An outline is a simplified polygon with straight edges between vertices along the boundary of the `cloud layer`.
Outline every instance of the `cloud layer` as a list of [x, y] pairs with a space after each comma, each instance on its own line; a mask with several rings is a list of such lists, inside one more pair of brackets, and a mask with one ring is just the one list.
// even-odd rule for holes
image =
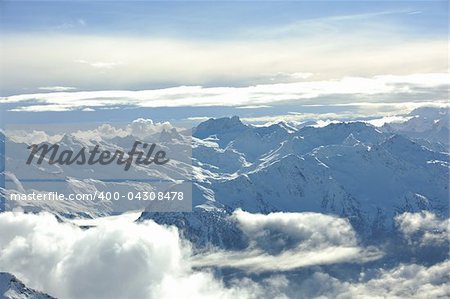
[[71, 224], [59, 223], [55, 217], [49, 214], [29, 215], [21, 213], [1, 213], [0, 218], [0, 271], [12, 272], [31, 287], [44, 291], [59, 298], [178, 298], [182, 296], [186, 298], [210, 298], [221, 295], [223, 298], [252, 297], [246, 288], [226, 288], [208, 272], [192, 272], [185, 261], [190, 255], [189, 246], [182, 244], [176, 229], [160, 226], [151, 221], [139, 224], [119, 220], [85, 230]]
[[[403, 36], [401, 31], [396, 31], [391, 28], [382, 33], [383, 27], [375, 29], [370, 27], [363, 30], [352, 29], [352, 34], [348, 34], [348, 28], [341, 28], [341, 36], [336, 40], [336, 32], [291, 32], [284, 37], [268, 36], [267, 29], [259, 31], [265, 35], [258, 39], [249, 38], [214, 41], [194, 39], [150, 37], [142, 38], [101, 35], [97, 36], [68, 34], [5, 34], [2, 39], [2, 55], [9, 58], [1, 62], [2, 69], [9, 71], [1, 74], [4, 89], [11, 90], [36, 89], [42, 86], [74, 86], [81, 90], [104, 89], [142, 89], [149, 85], [158, 86], [196, 85], [223, 86], [251, 85], [256, 83], [285, 82], [294, 82], [303, 79], [326, 80], [348, 76], [370, 77], [382, 74], [402, 75], [421, 72], [426, 73], [446, 71], [447, 59], [447, 39], [419, 39]], [[296, 28], [302, 28], [306, 24], [296, 24]]]
[[[430, 101], [430, 96], [432, 102], [445, 102], [445, 96], [441, 91], [448, 87], [449, 77], [448, 73], [426, 73], [400, 76], [385, 75], [368, 78], [358, 77], [348, 77], [337, 80], [313, 81], [288, 83], [266, 84], [244, 87], [217, 87], [183, 86], [161, 89], [133, 91], [119, 90], [60, 92], [16, 95], [0, 98], [1, 102], [5, 104], [17, 104], [13, 111], [65, 111], [79, 109], [113, 108], [119, 106], [142, 107], [175, 107], [208, 106], [252, 107], [283, 102], [294, 102], [300, 104], [313, 104], [312, 100], [316, 99], [316, 104], [323, 105], [335, 104], [342, 105], [358, 105], [362, 99], [371, 99], [366, 106], [375, 105], [380, 105], [376, 96], [393, 97], [399, 97], [394, 104], [401, 105], [405, 96], [414, 97], [416, 102]], [[347, 98], [341, 104], [335, 101], [323, 100], [330, 96]]]
[[168, 122], [154, 122], [150, 119], [139, 118], [134, 120], [129, 124], [124, 125], [116, 124], [113, 126], [109, 124], [102, 124], [93, 129], [88, 129], [80, 130], [79, 126], [67, 127], [65, 128], [64, 133], [50, 134], [42, 130], [34, 130], [31, 132], [17, 128], [11, 127], [5, 131], [8, 138], [17, 143], [36, 144], [44, 142], [54, 143], [59, 141], [63, 138], [65, 134], [69, 134], [79, 139], [86, 141], [94, 140], [98, 141], [111, 139], [117, 137], [121, 137], [132, 136], [140, 138], [145, 138], [153, 134], [162, 132], [163, 130], [169, 131], [175, 127]]
[[[294, 267], [324, 264], [328, 259], [333, 263], [363, 261], [360, 248], [354, 252], [358, 247], [355, 234], [346, 220], [330, 216], [312, 213], [275, 213], [268, 215], [251, 214], [237, 210], [233, 216], [250, 241], [250, 248], [243, 252], [221, 252], [221, 260], [212, 258], [217, 252], [206, 252], [201, 255], [193, 255], [190, 245], [180, 237], [176, 228], [158, 225], [152, 221], [137, 223], [131, 222], [135, 217], [112, 217], [103, 221], [95, 221], [95, 227], [83, 229], [71, 223], [60, 222], [49, 213], [31, 214], [6, 212], [0, 214], [0, 270], [12, 273], [31, 287], [61, 298], [181, 298], [277, 298], [288, 298], [300, 295], [305, 298], [327, 297], [340, 298], [359, 297], [382, 298], [418, 298], [446, 296], [450, 295], [450, 288], [447, 283], [450, 264], [448, 260], [429, 266], [414, 264], [402, 264], [386, 269], [367, 268], [359, 273], [359, 278], [348, 280], [335, 277], [320, 267], [314, 267], [301, 279], [284, 271]], [[220, 277], [205, 269], [198, 269], [200, 263], [208, 263], [212, 266], [228, 266], [241, 268], [253, 273], [263, 270], [269, 270], [282, 274], [270, 274], [256, 280], [244, 276], [230, 279], [225, 284]], [[406, 231], [415, 230], [417, 219], [407, 213], [402, 219]], [[421, 216], [426, 223], [434, 222], [433, 216]], [[302, 266], [296, 260], [304, 261]]]
[[273, 213], [266, 215], [248, 213], [237, 209], [233, 216], [243, 232], [250, 239], [250, 245], [245, 251], [231, 252], [218, 251], [198, 257], [194, 257], [193, 265], [198, 267], [211, 266], [238, 268], [250, 272], [285, 271], [316, 265], [323, 265], [346, 262], [355, 263], [363, 263], [381, 258], [384, 254], [375, 248], [363, 248], [358, 246], [355, 233], [350, 224], [347, 220], [327, 215], [316, 213]]

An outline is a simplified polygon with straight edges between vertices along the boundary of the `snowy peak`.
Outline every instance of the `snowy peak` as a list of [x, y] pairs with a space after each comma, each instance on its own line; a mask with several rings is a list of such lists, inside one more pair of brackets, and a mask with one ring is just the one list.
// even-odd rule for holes
[[[64, 134], [61, 139], [58, 143], [62, 148], [67, 149], [78, 149], [82, 147], [88, 147], [92, 143], [89, 141], [83, 140], [76, 137], [70, 134]], [[49, 145], [51, 143], [45, 142]]]
[[413, 139], [417, 140], [417, 142], [435, 150], [440, 151], [449, 152], [450, 138], [450, 123], [449, 108], [422, 107], [412, 111], [409, 115], [410, 119], [402, 123], [395, 123], [385, 124], [381, 129], [387, 132], [398, 133]]
[[294, 133], [298, 130], [284, 122], [278, 122], [280, 123], [273, 124], [269, 126], [255, 127], [254, 130], [257, 133], [263, 136], [274, 134], [282, 134], [286, 135], [289, 134]]
[[217, 136], [226, 134], [235, 133], [241, 132], [247, 129], [249, 127], [242, 123], [238, 116], [234, 116], [232, 117], [227, 117], [215, 119], [212, 118], [206, 121], [199, 124], [195, 130], [194, 137], [200, 138], [204, 138], [215, 135]]
[[183, 138], [181, 134], [174, 128], [173, 128], [169, 130], [164, 129], [162, 130], [159, 137], [159, 141], [166, 142], [170, 142], [176, 140], [182, 140]]
[[445, 116], [448, 116], [449, 113], [448, 108], [444, 108], [426, 107], [421, 107], [415, 109], [408, 114], [411, 116], [413, 116], [424, 119], [430, 119], [434, 120], [439, 119]]
[[71, 147], [69, 146], [76, 145], [77, 143], [77, 141], [75, 141], [75, 138], [69, 134], [64, 134], [59, 142], [65, 145]]
[[378, 143], [386, 138], [386, 135], [376, 129], [376, 128], [369, 124], [361, 122], [351, 122], [347, 123], [343, 122], [341, 123], [333, 123], [321, 128], [309, 127], [305, 127], [299, 130], [297, 133], [314, 146], [338, 144], [352, 140], [347, 140], [351, 134], [353, 139], [355, 139], [366, 144], [374, 144]]
[[14, 276], [8, 273], [0, 272], [0, 297], [6, 299], [50, 299], [55, 298], [48, 295], [34, 290], [26, 286], [19, 280]]

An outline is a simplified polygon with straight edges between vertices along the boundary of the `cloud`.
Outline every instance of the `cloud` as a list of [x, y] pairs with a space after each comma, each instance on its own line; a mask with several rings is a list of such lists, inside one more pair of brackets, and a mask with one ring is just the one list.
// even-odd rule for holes
[[59, 222], [54, 216], [46, 213], [36, 215], [30, 214], [6, 212], [0, 214], [0, 271], [11, 272], [29, 286], [46, 292], [59, 298], [81, 298], [85, 299], [120, 298], [258, 298], [263, 294], [261, 289], [256, 286], [248, 290], [244, 284], [227, 287], [210, 273], [205, 271], [192, 271], [187, 262], [190, 255], [190, 248], [180, 240], [176, 228], [160, 226], [151, 221], [139, 224], [119, 219], [115, 221], [106, 223], [100, 222], [98, 226], [85, 230], [71, 224]]
[[[391, 28], [370, 28], [366, 30], [352, 30], [350, 35], [348, 28], [341, 28], [342, 36], [332, 30], [305, 34], [288, 32], [285, 38], [267, 36], [267, 32], [259, 29], [265, 36], [258, 39], [252, 38], [212, 41], [199, 39], [165, 38], [151, 36], [147, 38], [99, 35], [65, 34], [7, 34], [2, 37], [2, 55], [9, 58], [1, 62], [1, 68], [9, 70], [0, 77], [3, 89], [7, 89], [9, 94], [16, 93], [24, 87], [50, 86], [57, 82], [62, 85], [75, 86], [82, 90], [133, 89], [145, 89], [149, 86], [203, 85], [208, 86], [245, 86], [275, 82], [290, 82], [294, 79], [304, 81], [313, 78], [317, 80], [329, 80], [347, 77], [371, 77], [383, 74], [404, 75], [418, 73], [439, 73], [447, 71], [447, 39], [420, 39], [415, 36], [404, 36], [404, 31], [396, 31]], [[279, 77], [275, 74], [289, 74]]]
[[93, 62], [80, 59], [76, 60], [75, 61], [75, 62], [88, 65], [94, 68], [99, 69], [112, 69], [122, 64], [122, 62], [111, 62], [93, 61]]
[[302, 281], [296, 288], [297, 294], [301, 294], [305, 298], [335, 298], [339, 299], [344, 298], [442, 298], [450, 296], [450, 287], [448, 284], [448, 274], [450, 271], [450, 261], [446, 260], [429, 267], [416, 264], [402, 264], [387, 270], [381, 270], [372, 278], [367, 278], [365, 272], [361, 272], [359, 281], [355, 282], [347, 281], [343, 281], [333, 277], [328, 274], [319, 272], [314, 273], [311, 277]]
[[[376, 96], [420, 96], [426, 98], [422, 101], [417, 100], [413, 102], [431, 102], [428, 98], [435, 88], [439, 89], [448, 86], [449, 77], [447, 73], [432, 73], [401, 76], [376, 76], [371, 78], [353, 77], [348, 77], [338, 80], [315, 81], [288, 83], [266, 84], [244, 87], [217, 87], [183, 86], [161, 89], [133, 91], [121, 90], [62, 92], [17, 95], [0, 98], [3, 103], [15, 103], [19, 105], [24, 102], [34, 101], [38, 103], [27, 106], [19, 106], [13, 111], [60, 111], [100, 107], [114, 107], [121, 105], [136, 107], [178, 107], [201, 106], [228, 106], [232, 107], [253, 106], [258, 106], [290, 101], [312, 105], [325, 105], [323, 104], [309, 104], [314, 99], [319, 100], [324, 97], [337, 96], [346, 97], [347, 101], [341, 104], [331, 103], [326, 104], [345, 105], [358, 105], [358, 102], [354, 102], [355, 98], [372, 97], [374, 102], [363, 102], [361, 106], [366, 107], [374, 106], [379, 108], [381, 104], [376, 102]], [[388, 103], [385, 105], [407, 105], [401, 102], [395, 103]], [[434, 99], [431, 103], [436, 103], [440, 99]]]
[[250, 105], [246, 106], [239, 106], [235, 108], [242, 109], [252, 109], [267, 108], [271, 108], [271, 106], [265, 105]]
[[299, 125], [304, 121], [311, 120], [318, 120], [322, 125], [322, 121], [326, 121], [328, 125], [329, 123], [334, 122], [330, 119], [336, 120], [339, 119], [339, 120], [347, 118], [364, 117], [365, 115], [355, 113], [347, 112], [340, 113], [294, 113], [264, 116], [246, 117], [241, 118], [241, 120], [250, 123], [264, 124], [275, 123], [283, 121]]
[[150, 119], [146, 119], [141, 118], [134, 120], [128, 127], [128, 129], [131, 135], [136, 136], [142, 138], [144, 138], [155, 133], [160, 132], [164, 130], [168, 131], [174, 128], [169, 122], [159, 122], [155, 123]]
[[60, 141], [64, 134], [69, 134], [81, 140], [90, 141], [92, 140], [99, 141], [111, 139], [117, 137], [121, 137], [132, 136], [140, 138], [145, 138], [151, 135], [162, 132], [164, 130], [169, 131], [175, 128], [170, 122], [154, 122], [150, 119], [139, 118], [128, 124], [114, 123], [114, 125], [108, 124], [102, 124], [92, 129], [80, 129], [79, 125], [72, 126], [64, 126], [64, 133], [55, 134], [51, 134], [41, 130], [28, 131], [10, 126], [5, 132], [6, 136], [14, 142], [30, 144], [36, 144], [44, 142], [55, 143]]
[[403, 123], [414, 117], [410, 116], [406, 117], [407, 116], [386, 116], [388, 117], [384, 117], [377, 119], [373, 119], [366, 122], [374, 126], [379, 127], [383, 126], [384, 124], [393, 123]]
[[63, 30], [75, 29], [78, 27], [85, 27], [87, 24], [85, 20], [81, 18], [78, 19], [73, 21], [63, 23], [56, 26], [52, 27], [52, 29], [60, 30], [65, 31]]
[[395, 123], [405, 121], [409, 118], [404, 115], [419, 107], [449, 107], [448, 101], [429, 101], [411, 102], [406, 102], [391, 103], [383, 102], [375, 103], [365, 102], [361, 102], [326, 104], [304, 104], [301, 106], [305, 108], [326, 107], [328, 111], [341, 107], [349, 107], [346, 109], [341, 109], [337, 112], [320, 112], [320, 109], [316, 112], [290, 112], [286, 114], [277, 114], [257, 116], [247, 117], [242, 117], [241, 120], [251, 123], [265, 124], [283, 121], [300, 124], [306, 121], [316, 121], [322, 126], [333, 122], [348, 121], [364, 121], [376, 126], [381, 126], [385, 123]]
[[201, 116], [197, 116], [193, 117], [189, 117], [185, 119], [188, 120], [196, 122], [201, 122], [206, 121], [211, 118], [213, 117]]
[[62, 134], [58, 134], [52, 135], [49, 134], [44, 131], [36, 130], [31, 131], [19, 130], [11, 130], [7, 129], [5, 132], [8, 137], [13, 141], [17, 143], [36, 144], [45, 142], [54, 143], [60, 141], [63, 136]]
[[233, 218], [238, 222], [241, 229], [251, 242], [247, 250], [234, 252], [220, 250], [207, 254], [203, 253], [193, 259], [193, 265], [199, 267], [206, 267], [210, 266], [238, 268], [252, 273], [259, 272], [287, 271], [310, 266], [331, 264], [347, 262], [354, 263], [363, 263], [381, 258], [384, 254], [374, 247], [363, 248], [358, 245], [355, 233], [348, 221], [337, 217], [315, 213], [273, 213], [266, 215], [249, 213], [238, 210], [233, 213]]
[[92, 130], [79, 130], [72, 133], [75, 137], [86, 140], [94, 140], [111, 139], [117, 137], [123, 137], [131, 135], [140, 138], [145, 138], [153, 134], [162, 132], [164, 130], [169, 131], [175, 127], [169, 122], [154, 122], [150, 119], [139, 118], [131, 122], [131, 123], [124, 126], [120, 126], [120, 124], [113, 125], [109, 124], [103, 124]]
[[449, 242], [450, 228], [450, 219], [441, 219], [431, 212], [425, 211], [418, 213], [413, 213], [407, 212], [394, 217], [399, 230], [410, 244], [417, 244], [422, 246], [429, 245], [434, 245], [445, 244]]
[[71, 133], [74, 136], [79, 139], [86, 140], [95, 140], [100, 141], [104, 139], [111, 139], [117, 137], [124, 137], [129, 135], [131, 133], [125, 128], [120, 128], [113, 126], [109, 124], [103, 124], [92, 130], [78, 130]]
[[[448, 276], [450, 269], [450, 261], [446, 260], [430, 266], [414, 264], [401, 264], [383, 269], [375, 267], [362, 268], [355, 279], [337, 278], [320, 267], [312, 267], [300, 277], [294, 272], [274, 273], [251, 279], [241, 274], [224, 283], [220, 274], [194, 268], [202, 256], [194, 255], [190, 245], [180, 237], [176, 228], [159, 225], [152, 221], [133, 222], [137, 215], [115, 216], [89, 222], [94, 227], [83, 229], [71, 223], [61, 222], [49, 213], [31, 214], [6, 212], [0, 214], [0, 271], [6, 271], [15, 275], [29, 286], [60, 298], [76, 299], [129, 298], [290, 298], [300, 295], [304, 298], [379, 298], [407, 298], [444, 297], [449, 295]], [[276, 213], [265, 215], [236, 211], [233, 216], [251, 242], [252, 246], [262, 251], [261, 256], [250, 256], [236, 252], [223, 252], [222, 258], [231, 258], [232, 263], [239, 263], [239, 253], [247, 269], [258, 270], [269, 267], [275, 272], [290, 269], [289, 263], [317, 264], [319, 255], [324, 255], [318, 260], [348, 261], [361, 261], [360, 251], [344, 250], [358, 247], [355, 234], [347, 220], [332, 216], [313, 213]], [[231, 261], [217, 259], [215, 265], [226, 264]], [[204, 260], [213, 253], [207, 251], [203, 255]], [[277, 257], [276, 262], [266, 257]], [[435, 221], [429, 218], [426, 223]], [[303, 253], [296, 256], [294, 252]]]
[[47, 86], [45, 87], [40, 87], [37, 89], [47, 91], [59, 92], [66, 91], [76, 90], [76, 88], [74, 87], [56, 86]]

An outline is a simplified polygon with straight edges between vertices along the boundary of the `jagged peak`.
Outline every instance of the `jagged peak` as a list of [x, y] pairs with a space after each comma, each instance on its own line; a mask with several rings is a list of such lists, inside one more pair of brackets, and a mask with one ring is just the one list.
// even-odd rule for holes
[[174, 128], [169, 129], [171, 130], [166, 130], [165, 127], [161, 132], [159, 137], [160, 141], [166, 141], [177, 140], [182, 139], [182, 135]]
[[37, 291], [28, 287], [22, 282], [13, 275], [9, 273], [5, 272], [0, 272], [0, 295], [2, 296], [8, 292], [12, 297], [7, 298], [19, 298], [42, 299], [55, 299], [55, 298], [43, 293]]
[[75, 143], [75, 139], [76, 139], [73, 135], [68, 133], [64, 133], [61, 138], [59, 142], [62, 143], [64, 143], [68, 145], [70, 144], [74, 144]]
[[241, 122], [240, 118], [237, 116], [231, 116], [233, 117], [211, 118], [206, 121], [199, 124], [194, 130], [194, 137], [204, 138], [212, 135], [216, 135], [220, 134], [225, 133], [240, 131], [248, 129], [248, 126]]

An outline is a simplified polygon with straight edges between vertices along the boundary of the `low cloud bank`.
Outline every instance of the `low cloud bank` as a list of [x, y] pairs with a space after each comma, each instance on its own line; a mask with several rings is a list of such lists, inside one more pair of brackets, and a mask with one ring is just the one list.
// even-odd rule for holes
[[[132, 136], [143, 139], [154, 134], [160, 133], [164, 131], [169, 131], [175, 128], [170, 122], [154, 122], [150, 119], [139, 118], [124, 126], [114, 126], [110, 124], [102, 124], [93, 129], [77, 130], [77, 127], [74, 127], [74, 131], [69, 134], [79, 139], [87, 141], [94, 140], [98, 141], [112, 139], [117, 137], [122, 138], [128, 136]], [[8, 129], [6, 132], [7, 136], [13, 141], [19, 143], [35, 144], [44, 142], [55, 143], [60, 141], [64, 137], [63, 133], [51, 135], [42, 130], [34, 130], [31, 132], [19, 129]]]
[[250, 241], [250, 245], [246, 250], [236, 252], [220, 250], [193, 258], [193, 265], [199, 267], [214, 266], [238, 268], [250, 272], [287, 271], [309, 266], [333, 264], [346, 262], [355, 263], [361, 263], [376, 260], [382, 257], [383, 253], [374, 247], [364, 248], [358, 245], [355, 233], [348, 220], [318, 213], [272, 213], [267, 215], [247, 213], [241, 210], [236, 210], [232, 217], [238, 222], [241, 229]]
[[233, 280], [227, 286], [208, 271], [192, 271], [189, 261], [191, 254], [190, 246], [180, 239], [176, 228], [161, 226], [152, 221], [139, 223], [130, 222], [128, 217], [103, 222], [99, 221], [98, 226], [85, 230], [71, 223], [61, 223], [50, 213], [32, 214], [7, 212], [0, 214], [0, 271], [13, 273], [28, 286], [47, 293], [58, 298], [80, 298], [84, 299], [121, 298], [259, 298], [266, 296], [273, 298], [285, 298], [280, 289], [284, 284], [277, 280], [266, 279], [263, 286], [249, 279]]
[[[60, 222], [49, 213], [29, 214], [8, 212], [0, 214], [0, 270], [14, 274], [29, 286], [59, 298], [97, 298], [287, 298], [301, 295], [306, 298], [323, 296], [336, 298], [361, 297], [434, 297], [450, 295], [450, 287], [447, 282], [450, 264], [447, 260], [428, 267], [414, 264], [401, 264], [390, 269], [369, 269], [361, 272], [359, 280], [347, 281], [333, 277], [318, 266], [303, 279], [284, 271], [306, 266], [346, 262], [359, 263], [379, 258], [382, 253], [374, 248], [364, 248], [358, 245], [357, 238], [347, 220], [332, 216], [314, 213], [275, 213], [267, 215], [251, 214], [238, 210], [232, 216], [239, 224], [243, 232], [250, 240], [250, 248], [241, 252], [219, 251], [193, 256], [190, 245], [180, 237], [176, 228], [159, 225], [152, 221], [135, 223], [128, 217], [116, 217], [106, 221], [98, 221], [96, 227], [83, 229], [71, 223]], [[283, 274], [270, 274], [256, 281], [245, 277], [231, 279], [226, 282], [202, 266], [224, 266], [240, 268], [247, 272], [271, 271]], [[405, 232], [414, 231], [414, 216], [405, 213], [401, 218]], [[430, 215], [419, 218], [427, 223], [435, 221]]]
[[[153, 108], [164, 107], [209, 107], [218, 106], [239, 107], [266, 106], [292, 101], [298, 104], [321, 105], [339, 104], [344, 105], [358, 105], [362, 98], [369, 98], [374, 99], [368, 105], [378, 105], [380, 100], [395, 95], [396, 99], [388, 102], [394, 105], [407, 105], [410, 101], [411, 95], [415, 96], [414, 102], [428, 102], [430, 97], [434, 99], [431, 103], [447, 103], [443, 98], [442, 89], [448, 87], [448, 81], [449, 77], [447, 73], [418, 73], [407, 75], [381, 75], [370, 77], [344, 77], [340, 79], [252, 85], [241, 87], [228, 87], [179, 86], [168, 88], [148, 90], [111, 90], [50, 92], [29, 94], [22, 94], [0, 97], [2, 103], [14, 105], [11, 111], [40, 112], [45, 111], [61, 111], [82, 110], [87, 108], [91, 111], [97, 109], [112, 109], [120, 106]], [[330, 102], [329, 97], [345, 99], [342, 103], [340, 100]]]
[[429, 267], [415, 264], [403, 264], [388, 270], [381, 270], [372, 278], [368, 279], [364, 277], [370, 273], [361, 272], [359, 281], [342, 281], [327, 274], [322, 272], [317, 272], [297, 286], [292, 288], [297, 292], [302, 294], [306, 298], [315, 298], [319, 297], [340, 299], [341, 298], [446, 298], [450, 296], [450, 285], [448, 284], [450, 269], [450, 261], [446, 260], [442, 262]]

